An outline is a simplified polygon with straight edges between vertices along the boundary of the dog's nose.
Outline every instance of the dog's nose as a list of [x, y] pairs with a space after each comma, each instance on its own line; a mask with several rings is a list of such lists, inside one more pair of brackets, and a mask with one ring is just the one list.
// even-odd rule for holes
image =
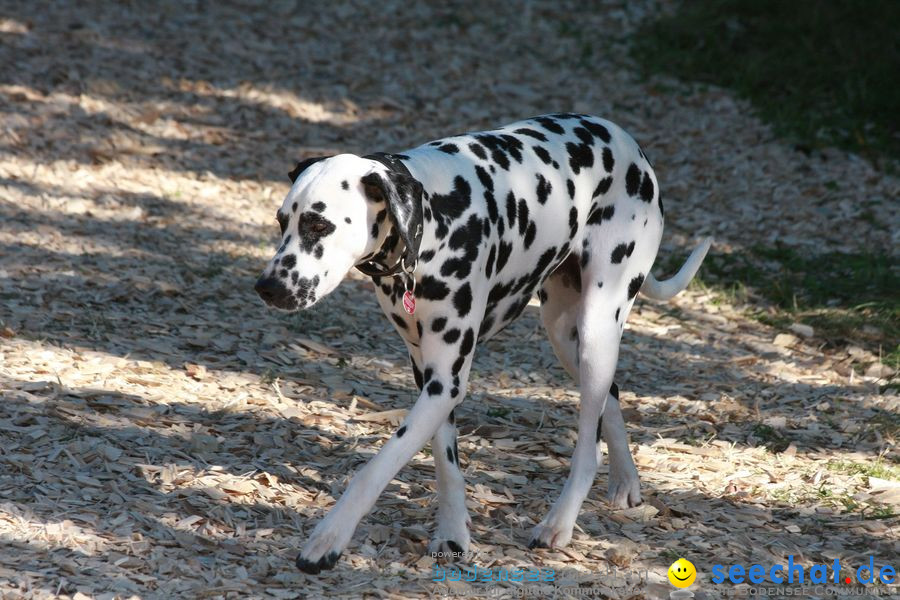
[[254, 288], [263, 301], [271, 305], [279, 306], [284, 304], [289, 294], [289, 290], [279, 279], [272, 277], [265, 277], [259, 279], [256, 283]]

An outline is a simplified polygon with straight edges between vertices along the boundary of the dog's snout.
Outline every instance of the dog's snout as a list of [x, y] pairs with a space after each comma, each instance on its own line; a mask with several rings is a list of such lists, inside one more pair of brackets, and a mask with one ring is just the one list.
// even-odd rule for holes
[[285, 304], [289, 297], [289, 291], [285, 285], [278, 279], [273, 277], [261, 277], [256, 283], [254, 288], [263, 301], [270, 305], [279, 306]]

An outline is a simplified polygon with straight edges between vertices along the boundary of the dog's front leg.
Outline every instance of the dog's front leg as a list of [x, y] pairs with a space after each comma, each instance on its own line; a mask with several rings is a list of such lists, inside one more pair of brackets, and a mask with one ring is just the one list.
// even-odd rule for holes
[[463, 397], [474, 345], [472, 329], [468, 329], [458, 353], [448, 360], [448, 346], [440, 335], [426, 333], [421, 340], [423, 372], [423, 386], [418, 398], [404, 422], [370, 462], [354, 476], [345, 492], [324, 519], [318, 523], [297, 558], [297, 566], [305, 572], [315, 574], [334, 565], [351, 538], [361, 518], [369, 512], [380, 494], [401, 468], [446, 424], [457, 401]]

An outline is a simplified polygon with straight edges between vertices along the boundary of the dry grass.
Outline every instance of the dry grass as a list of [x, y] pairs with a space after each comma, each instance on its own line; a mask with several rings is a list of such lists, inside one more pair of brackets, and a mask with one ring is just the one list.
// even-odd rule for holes
[[[314, 578], [298, 572], [291, 561], [312, 524], [341, 493], [349, 474], [377, 450], [415, 394], [402, 346], [376, 306], [369, 283], [353, 277], [313, 312], [287, 317], [262, 310], [251, 284], [274, 245], [274, 211], [288, 187], [285, 174], [298, 158], [323, 151], [397, 150], [431, 138], [549, 111], [574, 109], [607, 116], [627, 127], [651, 153], [667, 199], [666, 254], [700, 235], [716, 234], [719, 252], [739, 252], [759, 242], [832, 252], [891, 247], [898, 222], [876, 225], [863, 215], [867, 201], [896, 198], [898, 181], [837, 150], [806, 156], [781, 144], [727, 92], [636, 80], [622, 36], [654, 10], [653, 2], [605, 2], [584, 16], [575, 2], [417, 7], [403, 3], [339, 2], [313, 10], [284, 3], [200, 4], [159, 2], [152, 11], [117, 3], [4, 3], [0, 16], [0, 526], [0, 597], [31, 598], [429, 597], [435, 593], [424, 545], [434, 517], [431, 459], [424, 451], [390, 485], [335, 570]], [[553, 357], [532, 309], [476, 356], [470, 397], [460, 411], [460, 454], [467, 475], [478, 566], [546, 566], [613, 599], [665, 597], [664, 569], [680, 554], [698, 565], [700, 589], [708, 590], [712, 563], [849, 560], [872, 554], [885, 560], [898, 554], [898, 395], [881, 389], [876, 357], [856, 349], [835, 351], [770, 329], [699, 288], [666, 305], [639, 302], [627, 331], [618, 373], [647, 504], [619, 512], [604, 503], [605, 470], [586, 505], [572, 546], [564, 551], [526, 551], [528, 531], [560, 490], [572, 448], [577, 394]], [[589, 61], [571, 32], [576, 13], [578, 25], [598, 33]], [[648, 571], [648, 580], [626, 584], [603, 576], [610, 567]], [[834, 191], [828, 181], [855, 181]]]

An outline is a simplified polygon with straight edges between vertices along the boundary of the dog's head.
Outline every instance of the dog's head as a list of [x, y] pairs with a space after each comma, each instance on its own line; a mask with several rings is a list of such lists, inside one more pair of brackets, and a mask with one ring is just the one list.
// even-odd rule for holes
[[312, 158], [301, 162], [289, 174], [293, 184], [276, 216], [282, 235], [280, 246], [256, 283], [255, 289], [266, 304], [284, 310], [292, 311], [309, 307], [336, 288], [351, 268], [377, 251], [393, 227], [410, 247], [417, 243], [414, 232], [422, 220], [422, 185], [409, 175], [392, 170], [377, 161], [349, 154]]

